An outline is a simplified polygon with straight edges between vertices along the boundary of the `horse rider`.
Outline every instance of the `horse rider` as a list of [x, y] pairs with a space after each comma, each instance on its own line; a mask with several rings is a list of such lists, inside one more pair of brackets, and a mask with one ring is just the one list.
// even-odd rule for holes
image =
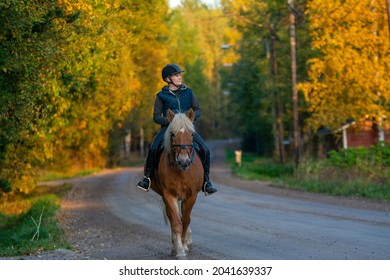
[[[170, 122], [167, 118], [167, 112], [169, 108], [176, 113], [182, 113], [188, 111], [191, 107], [195, 113], [195, 120], [199, 119], [201, 115], [201, 110], [199, 102], [192, 90], [183, 83], [181, 73], [183, 72], [177, 64], [167, 64], [162, 70], [162, 78], [167, 84], [156, 96], [154, 107], [153, 118], [154, 122], [161, 125], [161, 129], [155, 137], [150, 147], [146, 160], [144, 177], [138, 182], [137, 186], [144, 191], [148, 191], [151, 184], [151, 180], [150, 178], [158, 160], [158, 152], [163, 142], [165, 132]], [[195, 145], [199, 147], [200, 151], [199, 153], [204, 169], [204, 184], [202, 190], [206, 195], [215, 193], [217, 190], [212, 184], [209, 177], [210, 169], [210, 151], [201, 137], [198, 133], [195, 133], [193, 140]]]

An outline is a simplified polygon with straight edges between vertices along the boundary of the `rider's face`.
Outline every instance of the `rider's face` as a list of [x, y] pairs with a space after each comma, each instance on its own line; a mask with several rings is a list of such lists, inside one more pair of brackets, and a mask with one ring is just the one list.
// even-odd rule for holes
[[177, 73], [179, 74], [175, 74], [171, 76], [172, 81], [174, 85], [180, 86], [182, 83], [182, 78], [181, 73]]

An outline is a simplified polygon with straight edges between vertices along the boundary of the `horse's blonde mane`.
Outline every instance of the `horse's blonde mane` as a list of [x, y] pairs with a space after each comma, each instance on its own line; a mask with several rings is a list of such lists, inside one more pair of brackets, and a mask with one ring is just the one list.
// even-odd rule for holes
[[175, 134], [183, 129], [191, 133], [195, 133], [195, 129], [194, 125], [190, 119], [183, 113], [177, 113], [169, 125], [166, 132], [165, 131], [164, 140], [164, 147], [167, 152], [169, 152], [171, 148], [171, 136], [170, 138], [171, 133]]

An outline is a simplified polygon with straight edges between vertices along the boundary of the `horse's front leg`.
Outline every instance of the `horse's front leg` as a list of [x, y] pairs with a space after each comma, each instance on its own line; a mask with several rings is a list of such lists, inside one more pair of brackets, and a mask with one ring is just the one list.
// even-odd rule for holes
[[172, 255], [176, 255], [176, 258], [180, 259], [181, 258], [185, 258], [186, 256], [185, 250], [183, 246], [182, 240], [183, 228], [182, 223], [179, 212], [178, 204], [176, 199], [172, 197], [168, 197], [164, 196], [163, 198], [166, 206], [166, 213], [170, 222], [171, 227], [172, 249]]
[[184, 202], [182, 204], [182, 221], [183, 229], [182, 240], [183, 246], [187, 252], [190, 250], [192, 245], [192, 233], [190, 227], [191, 217], [191, 213], [197, 197], [196, 195], [191, 197]]
[[183, 246], [186, 252], [190, 252], [192, 249], [192, 232], [190, 227], [189, 225], [185, 233], [183, 233], [183, 237], [182, 240]]

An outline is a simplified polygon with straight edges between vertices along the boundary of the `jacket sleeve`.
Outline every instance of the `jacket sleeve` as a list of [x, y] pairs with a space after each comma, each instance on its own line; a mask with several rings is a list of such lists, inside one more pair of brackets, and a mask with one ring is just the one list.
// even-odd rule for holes
[[155, 123], [161, 125], [161, 126], [165, 126], [169, 125], [169, 120], [165, 117], [163, 115], [163, 104], [161, 98], [157, 94], [155, 101], [154, 109], [153, 114], [153, 119]]
[[192, 94], [192, 106], [191, 106], [195, 113], [195, 117], [194, 121], [198, 120], [201, 116], [201, 112], [200, 103], [195, 94], [193, 92]]

